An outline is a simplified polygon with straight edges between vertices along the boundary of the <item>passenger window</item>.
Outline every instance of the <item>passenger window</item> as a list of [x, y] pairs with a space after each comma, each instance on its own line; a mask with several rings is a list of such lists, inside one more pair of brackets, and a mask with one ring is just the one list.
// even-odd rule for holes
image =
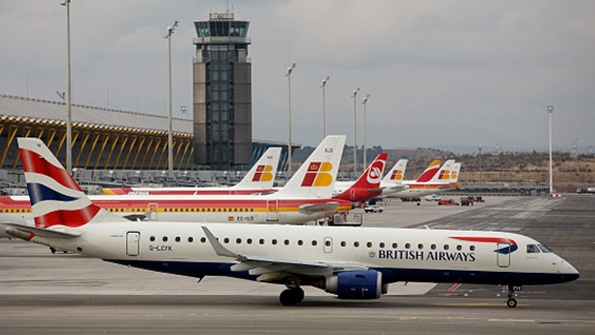
[[462, 250], [462, 246], [461, 245], [457, 245], [457, 250], [460, 251]]
[[366, 246], [368, 247], [366, 248], [371, 248], [372, 246], [372, 242], [367, 242]]
[[275, 239], [273, 239], [272, 242], [273, 245], [276, 245], [277, 244], [277, 240]]
[[149, 240], [151, 241], [155, 241], [155, 236], [150, 236]]
[[449, 250], [449, 245], [447, 244], [445, 244], [443, 248], [445, 250]]
[[259, 239], [259, 244], [262, 245], [266, 242], [265, 241], [264, 239]]
[[206, 237], [201, 237], [200, 241], [201, 243], [205, 243], [206, 241]]
[[317, 246], [317, 241], [316, 240], [312, 240], [312, 246]]
[[430, 250], [435, 250], [436, 249], [436, 245], [434, 244], [432, 244], [430, 248], [432, 249]]
[[470, 251], [475, 251], [475, 246], [473, 245], [470, 246]]
[[359, 247], [359, 242], [357, 241], [354, 242], [354, 247], [357, 247], [355, 248]]
[[297, 242], [299, 246], [302, 246], [303, 245], [303, 241], [302, 240], [298, 240], [298, 242]]
[[237, 238], [236, 240], [236, 244], [241, 244], [242, 241], [241, 238]]
[[178, 236], [176, 236], [175, 239], [176, 242], [180, 242], [181, 240], [182, 239]]
[[194, 241], [193, 237], [188, 237], [188, 242], [191, 243]]
[[340, 245], [343, 247], [345, 247], [346, 246], [346, 242], [345, 241], [341, 241]]
[[540, 252], [538, 247], [537, 246], [532, 244], [528, 244], [527, 247], [527, 253], [538, 253]]
[[224, 243], [227, 244], [229, 243], [230, 239], [226, 237], [225, 239], [224, 237]]
[[419, 243], [421, 244], [418, 244], [418, 249], [421, 249], [419, 250], [423, 249], [423, 244]]
[[168, 241], [168, 237], [167, 236], [163, 236], [162, 239], [163, 242], [167, 242]]
[[385, 248], [385, 243], [384, 242], [380, 242], [379, 245], [380, 248]]
[[291, 244], [290, 243], [290, 242], [287, 238], [285, 241], [284, 239], [284, 244], [287, 245]]
[[247, 244], [252, 244], [252, 239], [250, 238], [249, 237], [246, 241]]
[[405, 246], [406, 249], [409, 249], [410, 247], [410, 243], [406, 243]]
[[395, 249], [397, 249], [398, 245], [396, 242], [393, 242], [392, 244], [392, 248]]

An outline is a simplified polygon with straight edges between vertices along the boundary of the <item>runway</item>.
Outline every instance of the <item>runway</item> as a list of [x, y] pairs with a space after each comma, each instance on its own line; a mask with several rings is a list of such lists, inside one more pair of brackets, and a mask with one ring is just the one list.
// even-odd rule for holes
[[507, 309], [502, 287], [475, 285], [433, 285], [412, 283], [391, 285], [388, 295], [373, 301], [343, 301], [317, 289], [307, 287], [305, 301], [293, 307], [282, 307], [277, 300], [282, 286], [223, 278], [206, 277], [199, 285], [194, 278], [181, 277], [128, 268], [77, 255], [51, 254], [46, 247], [19, 241], [0, 240], [0, 334], [286, 334], [462, 334], [495, 333], [552, 334], [593, 334], [595, 322], [595, 195], [571, 195], [556, 199], [528, 197], [502, 198], [487, 198], [485, 203], [469, 207], [445, 207], [424, 201], [420, 206], [395, 201], [384, 204], [384, 214], [365, 214], [365, 226], [415, 227], [513, 231], [536, 238], [573, 264], [581, 273], [581, 279], [567, 284], [525, 287], [518, 297], [519, 305], [516, 309]]

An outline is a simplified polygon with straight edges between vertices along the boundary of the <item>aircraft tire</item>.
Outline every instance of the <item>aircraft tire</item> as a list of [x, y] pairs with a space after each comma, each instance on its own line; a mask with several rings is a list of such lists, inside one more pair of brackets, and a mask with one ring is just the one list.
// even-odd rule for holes
[[280, 303], [284, 306], [291, 306], [296, 304], [300, 302], [304, 299], [304, 291], [300, 288], [295, 288], [293, 289], [289, 289], [285, 290], [280, 294], [279, 299]]
[[509, 298], [507, 301], [507, 306], [510, 308], [515, 308], [517, 305], [517, 300], [513, 298]]

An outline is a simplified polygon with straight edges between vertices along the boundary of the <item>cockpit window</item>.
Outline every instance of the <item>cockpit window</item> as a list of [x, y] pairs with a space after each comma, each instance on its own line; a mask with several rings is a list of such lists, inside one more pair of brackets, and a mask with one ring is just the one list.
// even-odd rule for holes
[[540, 244], [539, 244], [538, 246], [541, 251], [545, 253], [550, 253], [553, 252], [544, 245]]
[[528, 244], [527, 247], [527, 253], [538, 253], [540, 252], [540, 248], [539, 250], [538, 246], [532, 244]]

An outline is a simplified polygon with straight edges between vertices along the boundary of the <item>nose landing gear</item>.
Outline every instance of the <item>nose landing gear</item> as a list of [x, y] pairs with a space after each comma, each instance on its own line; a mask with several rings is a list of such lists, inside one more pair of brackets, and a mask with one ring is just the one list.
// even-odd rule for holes
[[515, 308], [517, 305], [517, 301], [515, 298], [516, 295], [515, 292], [520, 291], [522, 291], [522, 286], [520, 285], [508, 285], [508, 290], [507, 297], [508, 295], [507, 306], [510, 308]]

